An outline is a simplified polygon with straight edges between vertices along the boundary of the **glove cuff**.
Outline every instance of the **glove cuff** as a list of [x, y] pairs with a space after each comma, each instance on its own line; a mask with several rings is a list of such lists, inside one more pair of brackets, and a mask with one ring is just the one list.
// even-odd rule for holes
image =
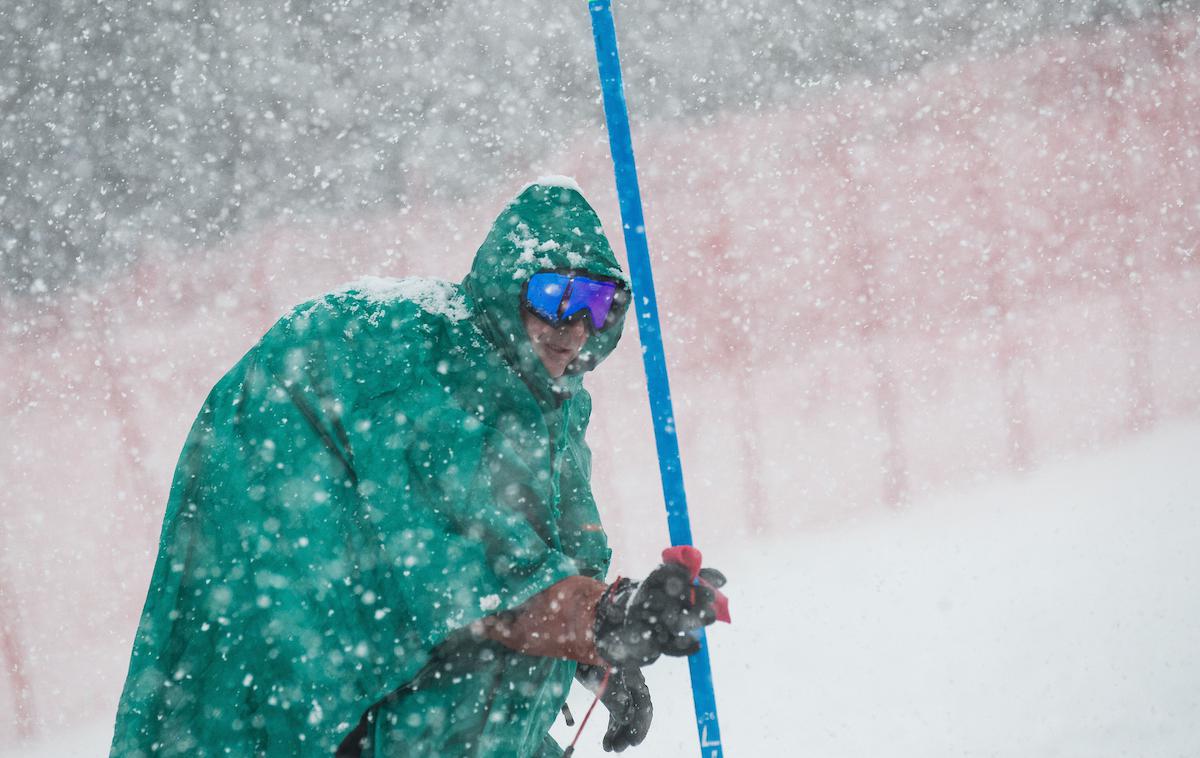
[[593, 628], [598, 638], [604, 633], [617, 629], [624, 624], [626, 617], [626, 610], [636, 591], [638, 584], [627, 578], [620, 577], [617, 581], [607, 587], [598, 600]]

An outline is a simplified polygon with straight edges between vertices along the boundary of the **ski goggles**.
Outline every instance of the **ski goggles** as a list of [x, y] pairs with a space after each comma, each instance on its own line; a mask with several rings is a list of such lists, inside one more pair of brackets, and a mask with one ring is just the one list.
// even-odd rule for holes
[[523, 294], [523, 303], [530, 311], [550, 324], [563, 324], [583, 316], [585, 310], [589, 317], [588, 322], [594, 330], [600, 331], [608, 327], [619, 318], [627, 299], [624, 288], [616, 282], [577, 274], [543, 271], [533, 275], [526, 284]]

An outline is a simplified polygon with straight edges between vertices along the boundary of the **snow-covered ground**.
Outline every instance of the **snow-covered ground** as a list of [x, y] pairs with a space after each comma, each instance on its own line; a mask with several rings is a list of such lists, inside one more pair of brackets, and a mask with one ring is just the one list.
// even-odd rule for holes
[[[817, 531], [749, 543], [705, 546], [709, 558], [729, 573], [735, 625], [711, 632], [716, 684], [728, 756], [914, 756], [1039, 756], [1200, 756], [1200, 514], [1200, 422], [1175, 424], [1112, 449], [1046, 467], [1030, 475], [927, 501], [898, 512], [881, 511]], [[647, 670], [656, 705], [656, 723], [646, 744], [626, 756], [696, 755], [685, 663], [668, 660]], [[97, 722], [36, 745], [4, 748], [3, 756], [102, 756], [107, 751], [108, 725]], [[577, 748], [579, 758], [606, 755], [598, 748], [606, 717], [600, 709]], [[570, 702], [578, 718], [589, 698], [575, 690]], [[558, 723], [555, 735], [565, 743], [573, 731]]]
[[[727, 756], [938, 758], [942, 756], [1079, 756], [1200, 756], [1200, 424], [1176, 424], [1104, 452], [1043, 468], [1034, 474], [813, 532], [750, 545], [707, 546], [706, 556], [729, 573], [735, 625], [712, 631], [714, 674]], [[647, 670], [656, 705], [656, 724], [638, 754], [652, 756], [697, 755], [685, 664], [671, 661]], [[588, 726], [576, 755], [598, 757], [604, 719]], [[570, 703], [578, 715], [589, 700], [575, 691]], [[570, 732], [559, 724], [560, 742]]]

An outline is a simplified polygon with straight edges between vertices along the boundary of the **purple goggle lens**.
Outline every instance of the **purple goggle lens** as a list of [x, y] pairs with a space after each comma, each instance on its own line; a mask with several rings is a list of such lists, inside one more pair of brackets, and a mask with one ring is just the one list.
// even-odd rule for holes
[[618, 289], [616, 283], [591, 279], [586, 277], [552, 272], [539, 272], [531, 277], [526, 288], [525, 299], [527, 306], [543, 319], [555, 324], [567, 322], [586, 309], [590, 315], [590, 323], [595, 330], [600, 331], [606, 326]]

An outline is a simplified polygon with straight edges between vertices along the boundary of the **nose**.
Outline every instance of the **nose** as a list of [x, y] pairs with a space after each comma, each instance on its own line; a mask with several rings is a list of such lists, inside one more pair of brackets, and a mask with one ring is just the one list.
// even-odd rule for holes
[[573, 345], [581, 346], [586, 340], [589, 334], [589, 329], [584, 319], [577, 319], [566, 324], [563, 331]]

